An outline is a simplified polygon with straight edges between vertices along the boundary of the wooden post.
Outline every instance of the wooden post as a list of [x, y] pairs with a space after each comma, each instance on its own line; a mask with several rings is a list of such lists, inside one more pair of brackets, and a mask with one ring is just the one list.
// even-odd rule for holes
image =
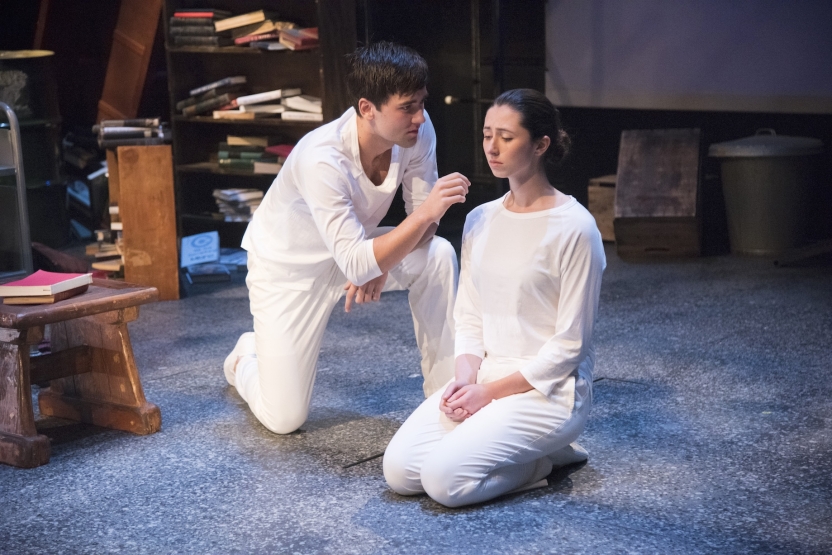
[[0, 462], [24, 468], [30, 468], [46, 464], [50, 456], [50, 445], [47, 437], [36, 433], [32, 403], [31, 385], [29, 377], [29, 345], [37, 344], [42, 337], [42, 327], [25, 330], [0, 329]]
[[108, 152], [108, 165], [111, 182], [116, 176], [114, 184], [118, 197], [119, 214], [123, 227], [123, 248], [125, 267], [125, 278], [127, 282], [156, 287], [159, 291], [160, 300], [174, 300], [179, 298], [179, 272], [172, 156], [170, 144], [153, 146], [123, 146], [116, 149], [114, 157]]

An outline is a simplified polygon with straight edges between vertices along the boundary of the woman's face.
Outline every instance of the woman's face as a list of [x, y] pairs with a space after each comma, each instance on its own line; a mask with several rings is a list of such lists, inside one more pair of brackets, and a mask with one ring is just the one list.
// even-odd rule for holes
[[520, 113], [507, 105], [491, 106], [486, 115], [483, 131], [483, 148], [492, 172], [496, 177], [505, 178], [521, 173], [536, 172], [545, 148], [540, 149], [540, 141], [532, 141], [529, 131], [522, 126]]

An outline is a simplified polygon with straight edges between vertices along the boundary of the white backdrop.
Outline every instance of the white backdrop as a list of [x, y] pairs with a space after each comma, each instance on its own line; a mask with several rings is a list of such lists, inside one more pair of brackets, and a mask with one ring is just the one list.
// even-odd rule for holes
[[754, 111], [809, 113], [832, 113], [832, 0], [548, 0], [546, 10], [547, 94], [554, 103], [564, 106], [650, 109]]

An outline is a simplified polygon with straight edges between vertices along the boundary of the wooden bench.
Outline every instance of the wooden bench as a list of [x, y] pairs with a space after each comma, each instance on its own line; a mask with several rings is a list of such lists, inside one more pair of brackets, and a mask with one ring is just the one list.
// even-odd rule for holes
[[[49, 462], [50, 448], [48, 437], [37, 433], [32, 402], [31, 383], [42, 386], [37, 399], [41, 415], [58, 417], [143, 435], [155, 433], [161, 428], [160, 408], [146, 401], [140, 381], [128, 333], [127, 323], [138, 318], [138, 306], [158, 299], [158, 289], [116, 281], [96, 279], [84, 294], [54, 304], [38, 305], [0, 305], [0, 462], [26, 468], [40, 466]], [[30, 346], [40, 344], [47, 324], [50, 330], [51, 354], [30, 357]]]

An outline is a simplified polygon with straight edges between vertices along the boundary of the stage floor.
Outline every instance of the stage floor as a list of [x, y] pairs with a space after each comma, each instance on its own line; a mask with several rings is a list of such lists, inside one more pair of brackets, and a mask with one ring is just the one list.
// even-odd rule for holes
[[424, 496], [405, 498], [392, 493], [383, 480], [380, 455], [400, 423], [422, 400], [419, 360], [406, 293], [386, 293], [379, 304], [358, 307], [351, 315], [336, 307], [325, 336], [309, 420], [298, 433], [277, 437], [259, 424], [222, 374], [222, 362], [240, 334], [252, 328], [243, 273], [230, 284], [196, 286], [188, 298], [145, 306], [129, 330], [147, 399], [162, 409], [162, 431], [145, 437], [51, 420], [40, 424], [53, 441], [50, 464], [27, 471], [0, 465], [0, 552], [12, 554], [75, 553], [356, 553], [470, 554], [495, 553], [832, 553], [832, 267], [775, 268], [770, 261], [727, 256], [663, 263], [624, 263], [607, 247], [608, 266], [604, 279], [596, 338], [597, 356], [594, 408], [580, 443], [590, 451], [588, 464], [552, 474], [549, 487], [451, 511]]

